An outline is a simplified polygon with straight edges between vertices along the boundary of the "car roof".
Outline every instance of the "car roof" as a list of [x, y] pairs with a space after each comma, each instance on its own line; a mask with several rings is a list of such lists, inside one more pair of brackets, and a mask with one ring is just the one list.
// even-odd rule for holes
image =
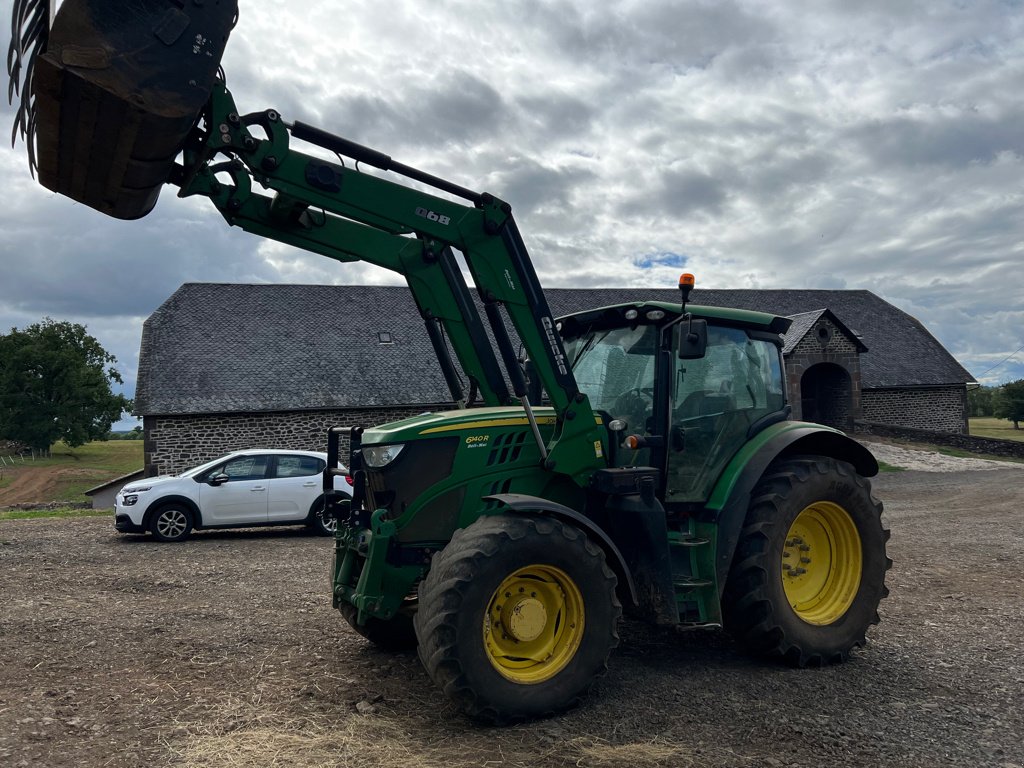
[[278, 455], [287, 455], [310, 456], [324, 459], [328, 458], [326, 452], [320, 452], [303, 450], [287, 449], [272, 449], [261, 448], [257, 449], [247, 449], [231, 452], [224, 456], [255, 455], [275, 454]]

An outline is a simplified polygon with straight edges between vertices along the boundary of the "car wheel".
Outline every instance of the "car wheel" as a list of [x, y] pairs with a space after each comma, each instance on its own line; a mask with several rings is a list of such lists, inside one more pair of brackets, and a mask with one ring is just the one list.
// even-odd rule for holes
[[173, 503], [162, 506], [153, 513], [149, 523], [149, 530], [157, 540], [165, 542], [181, 542], [189, 536], [193, 527], [193, 517], [191, 511], [182, 505]]
[[313, 504], [308, 518], [307, 523], [316, 533], [326, 536], [334, 536], [337, 528], [337, 519], [326, 516], [326, 509], [325, 500], [322, 496]]

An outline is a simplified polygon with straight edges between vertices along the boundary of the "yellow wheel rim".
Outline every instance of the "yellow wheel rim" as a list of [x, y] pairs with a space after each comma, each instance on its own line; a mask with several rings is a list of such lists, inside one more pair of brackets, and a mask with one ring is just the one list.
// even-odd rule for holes
[[531, 565], [520, 569], [506, 577], [492, 595], [484, 618], [483, 637], [488, 658], [497, 671], [508, 680], [521, 684], [537, 684], [554, 677], [570, 663], [579, 648], [584, 629], [584, 607], [581, 592], [572, 579], [561, 569], [548, 565]]
[[828, 625], [840, 619], [852, 605], [860, 585], [862, 569], [862, 548], [859, 534], [849, 513], [839, 505], [831, 502], [816, 502], [806, 508], [797, 516], [787, 534], [782, 557], [782, 581], [786, 597], [799, 618], [812, 625]]

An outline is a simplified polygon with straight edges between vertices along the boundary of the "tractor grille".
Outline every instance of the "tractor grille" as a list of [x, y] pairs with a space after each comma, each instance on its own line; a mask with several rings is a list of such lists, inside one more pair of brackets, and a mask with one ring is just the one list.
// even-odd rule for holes
[[397, 459], [382, 468], [366, 468], [368, 504], [371, 509], [387, 508], [389, 520], [400, 516], [412, 502], [428, 489], [450, 475], [459, 441], [456, 436], [407, 443]]
[[487, 461], [487, 466], [494, 466], [518, 460], [526, 440], [527, 433], [524, 431], [499, 434], [493, 441]]

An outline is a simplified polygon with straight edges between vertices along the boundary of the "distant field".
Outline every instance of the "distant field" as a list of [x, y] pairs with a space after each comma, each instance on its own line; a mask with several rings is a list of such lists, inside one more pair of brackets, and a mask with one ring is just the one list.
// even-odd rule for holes
[[1007, 420], [984, 417], [969, 418], [969, 431], [971, 435], [977, 436], [1019, 441], [1024, 442], [1024, 428], [1016, 431], [1013, 427], [1013, 423]]
[[93, 442], [73, 449], [59, 442], [51, 448], [51, 458], [37, 459], [15, 457], [11, 465], [11, 459], [5, 456], [6, 465], [0, 465], [0, 506], [21, 503], [43, 503], [55, 501], [87, 501], [84, 491], [110, 480], [142, 468], [144, 464], [143, 440], [119, 441]]

